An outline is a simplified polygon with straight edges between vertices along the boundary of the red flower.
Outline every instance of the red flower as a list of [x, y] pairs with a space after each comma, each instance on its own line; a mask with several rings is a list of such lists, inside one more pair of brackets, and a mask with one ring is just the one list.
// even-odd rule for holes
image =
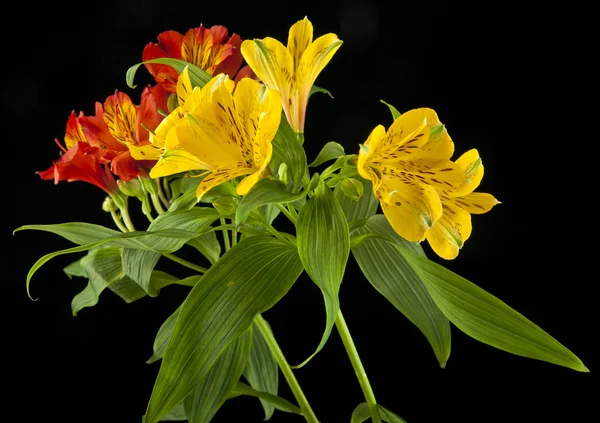
[[[166, 57], [178, 59], [191, 63], [201, 68], [211, 75], [225, 73], [233, 79], [243, 60], [240, 50], [241, 38], [235, 33], [229, 38], [227, 27], [216, 25], [208, 29], [201, 25], [188, 31], [185, 36], [176, 31], [166, 31], [159, 34], [157, 43], [149, 43], [143, 50], [143, 61]], [[158, 84], [162, 85], [164, 89], [172, 93], [176, 92], [177, 73], [170, 65], [150, 64], [145, 65]]]
[[61, 181], [82, 181], [90, 183], [105, 191], [109, 195], [113, 194], [118, 191], [118, 187], [112, 174], [109, 170], [104, 158], [102, 149], [92, 146], [86, 142], [79, 141], [74, 144], [67, 150], [62, 147], [57, 139], [57, 144], [63, 149], [64, 153], [48, 170], [37, 172], [43, 180], [54, 180], [55, 184]]

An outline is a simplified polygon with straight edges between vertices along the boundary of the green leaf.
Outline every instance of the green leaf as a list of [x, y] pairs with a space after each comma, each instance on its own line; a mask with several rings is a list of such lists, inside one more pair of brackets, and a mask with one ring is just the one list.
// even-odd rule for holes
[[81, 265], [80, 259], [77, 260], [64, 268], [63, 267], [63, 271], [71, 280], [71, 277], [75, 276], [76, 277], [87, 277], [83, 268]]
[[195, 191], [191, 191], [186, 193], [185, 193], [173, 200], [170, 206], [168, 211], [171, 212], [183, 210], [188, 210], [195, 206], [198, 202]]
[[338, 143], [332, 141], [325, 144], [315, 159], [308, 167], [316, 167], [326, 162], [346, 155], [343, 147]]
[[148, 359], [146, 363], [150, 364], [159, 360], [163, 358], [168, 344], [171, 338], [178, 317], [180, 313], [181, 307], [178, 307], [173, 314], [170, 315], [161, 326], [159, 329], [153, 344], [153, 355]]
[[374, 215], [364, 225], [354, 231], [353, 236], [373, 234], [380, 236], [384, 239], [369, 238], [365, 240], [358, 246], [352, 248], [353, 255], [366, 278], [376, 290], [380, 293], [424, 334], [430, 344], [441, 367], [445, 367], [451, 351], [451, 334], [448, 320], [436, 305], [423, 282], [407, 260], [394, 246], [399, 245], [409, 249], [416, 254], [424, 255], [422, 248], [416, 243], [409, 243], [395, 233], [383, 215]]
[[502, 350], [518, 355], [548, 362], [583, 372], [590, 372], [578, 357], [539, 327], [497, 298], [467, 280], [438, 264], [403, 247], [395, 246], [398, 250], [426, 286], [433, 299], [439, 308], [453, 324], [466, 334], [482, 342]]
[[89, 278], [88, 284], [85, 289], [74, 297], [71, 304], [72, 312], [75, 317], [82, 308], [93, 306], [97, 304], [99, 296], [106, 287], [122, 278], [124, 274], [121, 263], [121, 249], [117, 248], [101, 248], [91, 252], [81, 259], [81, 266], [85, 273]]
[[236, 339], [250, 327], [255, 315], [271, 308], [291, 287], [303, 270], [297, 251], [291, 244], [269, 236], [259, 235], [241, 241], [221, 257], [203, 276], [190, 292], [184, 303], [170, 342], [166, 350], [147, 410], [147, 423], [155, 423], [167, 412], [185, 398], [205, 376], [221, 353]]
[[305, 193], [294, 194], [287, 191], [285, 186], [281, 182], [265, 178], [259, 181], [243, 198], [238, 207], [236, 213], [236, 225], [238, 226], [245, 222], [251, 212], [257, 208], [268, 204], [289, 203], [297, 200], [305, 196]]
[[179, 404], [176, 406], [168, 413], [160, 420], [162, 421], [187, 421], [187, 416], [186, 418], [185, 410], [183, 404]]
[[330, 334], [339, 311], [339, 302], [338, 295], [350, 250], [350, 241], [348, 225], [342, 210], [331, 190], [321, 181], [315, 191], [315, 195], [309, 199], [299, 214], [297, 224], [297, 241], [299, 256], [309, 276], [321, 290], [324, 297], [326, 313], [326, 324], [324, 334], [315, 352], [298, 367], [305, 365], [312, 357], [322, 349]]
[[293, 186], [293, 192], [298, 192], [303, 183], [305, 176], [308, 178], [308, 171], [306, 154], [299, 136], [291, 128], [284, 114], [282, 114], [281, 122], [277, 132], [272, 142], [273, 150], [270, 166], [273, 173], [276, 173], [281, 163], [286, 163]]
[[381, 405], [377, 403], [378, 410], [381, 418], [384, 422], [389, 423], [406, 423], [406, 421], [387, 409]]
[[266, 392], [256, 390], [242, 382], [238, 381], [234, 388], [230, 392], [228, 396], [231, 398], [241, 395], [253, 396], [268, 402], [273, 405], [275, 409], [286, 412], [295, 414], [302, 415], [301, 409], [284, 399]]
[[197, 250], [213, 264], [218, 260], [221, 254], [221, 246], [214, 231], [211, 231], [189, 241], [187, 243]]
[[401, 113], [392, 105], [382, 100], [380, 100], [380, 102], [386, 105], [390, 109], [394, 122], [400, 115], [401, 117]]
[[70, 223], [41, 225], [25, 225], [18, 228], [13, 232], [15, 233], [22, 230], [39, 230], [53, 233], [62, 237], [76, 244], [81, 245], [91, 243], [116, 236], [120, 235], [121, 232], [98, 225], [94, 224], [79, 222], [71, 222]]
[[356, 201], [346, 196], [338, 186], [334, 189], [334, 193], [345, 215], [348, 222], [351, 222], [355, 220], [359, 220], [368, 219], [377, 212], [379, 204], [374, 195], [371, 181], [366, 180], [362, 180], [364, 186], [363, 195]]
[[184, 401], [184, 407], [190, 423], [209, 423], [212, 418], [228, 397], [230, 390], [235, 386], [243, 371], [248, 359], [252, 342], [252, 329], [250, 328], [228, 346], [223, 353], [219, 356], [206, 375], [192, 393]]
[[[259, 391], [266, 392], [276, 396], [278, 392], [278, 378], [279, 370], [278, 365], [269, 347], [259, 329], [254, 325], [252, 344], [250, 355], [244, 375], [251, 387]], [[262, 405], [265, 413], [265, 420], [270, 420], [274, 411], [274, 406], [268, 400], [260, 399]]]
[[156, 288], [150, 285], [150, 281], [153, 269], [162, 255], [163, 254], [151, 251], [126, 248], [123, 248], [121, 258], [124, 272], [146, 292], [153, 297], [158, 295]]
[[351, 423], [362, 423], [369, 419], [370, 417], [370, 411], [368, 407], [368, 404], [366, 402], [358, 405], [354, 410], [351, 417]]
[[177, 59], [164, 57], [166, 58], [158, 58], [146, 61], [133, 65], [127, 70], [126, 77], [126, 83], [130, 88], [135, 89], [136, 87], [133, 83], [136, 73], [139, 67], [144, 64], [162, 64], [171, 66], [180, 74], [185, 68], [187, 65], [192, 86], [197, 86], [202, 87], [213, 78], [205, 71], [194, 64]]
[[322, 93], [326, 94], [331, 98], [333, 99], [334, 98], [332, 94], [326, 89], [313, 85], [310, 90], [309, 95], [309, 100], [311, 96], [316, 93]]
[[148, 295], [135, 281], [125, 275], [123, 278], [107, 286], [111, 291], [117, 295], [127, 303], [131, 303]]

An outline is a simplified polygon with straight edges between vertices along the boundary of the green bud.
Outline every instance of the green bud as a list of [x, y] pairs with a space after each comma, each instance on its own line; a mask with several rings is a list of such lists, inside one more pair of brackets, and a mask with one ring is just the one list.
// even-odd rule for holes
[[281, 163], [277, 171], [277, 175], [280, 180], [285, 184], [287, 185], [289, 181], [289, 178], [288, 167], [286, 163]]
[[364, 192], [364, 188], [363, 184], [359, 180], [352, 178], [347, 178], [342, 181], [339, 186], [342, 192], [347, 196], [356, 201], [362, 196]]
[[143, 185], [143, 186], [150, 194], [154, 195], [158, 195], [158, 187], [157, 182], [155, 179], [147, 178], [138, 178], [138, 180], [140, 180]]
[[109, 196], [107, 196], [104, 200], [102, 206], [102, 210], [106, 212], [112, 212], [110, 211], [114, 209], [114, 203], [111, 197]]
[[172, 113], [177, 107], [179, 107], [178, 99], [176, 94], [171, 94], [168, 99], [167, 101], [168, 113]]
[[237, 204], [236, 200], [232, 197], [221, 197], [212, 202], [213, 207], [222, 215], [225, 216], [230, 216], [236, 213], [237, 208]]
[[118, 180], [117, 183], [120, 191], [126, 195], [132, 197], [139, 197], [146, 194], [143, 186], [139, 179], [133, 179], [126, 182], [122, 180]]

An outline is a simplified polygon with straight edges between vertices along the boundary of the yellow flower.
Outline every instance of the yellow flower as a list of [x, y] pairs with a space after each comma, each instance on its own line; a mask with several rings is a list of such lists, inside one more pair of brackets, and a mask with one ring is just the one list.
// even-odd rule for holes
[[191, 86], [180, 76], [178, 83], [178, 93], [182, 110], [180, 110], [168, 127], [156, 131], [157, 138], [164, 136], [164, 153], [149, 175], [154, 178], [192, 170], [207, 170], [207, 174], [199, 185], [196, 194], [199, 199], [210, 189], [222, 183], [240, 176], [247, 176], [237, 185], [237, 194], [244, 195], [267, 172], [272, 153], [272, 140], [278, 128], [281, 117], [281, 96], [277, 92], [266, 87], [253, 79], [245, 78], [239, 82], [233, 95], [234, 83], [224, 73], [215, 77], [202, 88], [191, 91]]
[[322, 36], [313, 41], [313, 27], [309, 19], [305, 18], [290, 27], [287, 47], [277, 40], [269, 37], [259, 40], [247, 40], [242, 43], [241, 51], [247, 63], [266, 86], [280, 92], [282, 99], [283, 109], [290, 125], [295, 132], [304, 133], [305, 114], [311, 88], [318, 75], [331, 59], [342, 43], [335, 34], [331, 33]]
[[380, 202], [383, 212], [393, 228], [399, 235], [411, 242], [418, 242], [425, 239], [426, 233], [443, 214], [442, 204], [437, 190], [448, 189], [457, 190], [466, 183], [465, 175], [459, 166], [449, 160], [454, 150], [453, 143], [446, 130], [432, 109], [421, 108], [406, 112], [396, 119], [387, 132], [381, 124], [373, 130], [365, 144], [361, 145], [357, 166], [359, 174], [364, 178], [373, 181], [374, 194]]
[[439, 194], [443, 208], [443, 213], [440, 219], [436, 221], [426, 235], [427, 240], [436, 254], [445, 259], [454, 259], [472, 232], [471, 214], [480, 214], [488, 212], [495, 205], [499, 203], [493, 195], [485, 193], [473, 192], [479, 185], [483, 177], [484, 169], [476, 149], [472, 149], [461, 156], [455, 163], [463, 170], [468, 182], [457, 190], [447, 189], [440, 190]]

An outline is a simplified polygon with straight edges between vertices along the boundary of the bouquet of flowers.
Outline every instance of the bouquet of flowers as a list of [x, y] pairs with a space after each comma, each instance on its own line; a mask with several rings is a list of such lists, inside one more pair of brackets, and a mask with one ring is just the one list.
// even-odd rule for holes
[[[348, 152], [338, 143], [328, 142], [310, 162], [304, 148], [305, 115], [311, 95], [328, 91], [313, 84], [343, 43], [334, 33], [313, 37], [313, 24], [306, 18], [291, 26], [287, 46], [272, 38], [244, 40], [221, 26], [191, 28], [186, 34], [168, 30], [143, 49], [142, 62], [127, 70], [127, 84], [133, 89], [136, 72], [144, 65], [157, 83], [142, 90], [139, 103], [119, 90], [95, 106], [94, 113], [70, 113], [63, 142], [56, 141], [63, 154], [48, 169], [38, 172], [43, 180], [88, 182], [107, 193], [101, 208], [112, 216], [115, 228], [80, 222], [22, 226], [16, 230], [51, 231], [76, 245], [71, 248], [50, 253], [36, 261], [26, 278], [28, 294], [33, 275], [54, 256], [79, 253], [77, 259], [64, 269], [68, 276], [88, 279], [87, 286], [72, 299], [72, 314], [96, 304], [106, 289], [130, 303], [146, 296], [154, 297], [173, 284], [189, 287], [187, 298], [157, 331], [150, 362], [160, 361], [160, 369], [143, 419], [147, 423], [170, 420], [208, 423], [228, 399], [242, 395], [258, 397], [268, 420], [275, 411], [298, 414], [311, 423], [319, 421], [294, 373], [324, 348], [333, 329], [339, 333], [366, 400], [347, 413], [351, 422], [404, 422], [401, 417], [378, 403], [341, 310], [338, 294], [351, 252], [367, 281], [423, 333], [442, 368], [450, 355], [450, 323], [477, 340], [511, 353], [585, 372], [589, 371], [575, 355], [540, 328], [494, 296], [426, 257], [420, 243], [427, 242], [434, 253], [446, 261], [456, 258], [472, 233], [471, 215], [489, 212], [499, 202], [493, 195], [477, 191], [484, 174], [483, 161], [475, 148], [454, 159], [454, 145], [447, 129], [433, 109], [421, 108], [401, 112], [384, 102], [391, 112], [390, 125], [377, 125], [366, 140], [356, 139], [356, 151]], [[320, 342], [302, 363], [291, 366], [262, 314], [278, 303], [304, 271], [321, 291], [326, 317]], [[182, 280], [156, 268], [162, 257], [191, 269], [195, 274]], [[191, 262], [176, 253], [186, 247], [203, 255], [199, 263]], [[278, 397], [279, 370], [295, 398]], [[129, 208], [139, 207], [148, 221], [134, 222]], [[281, 231], [281, 222], [295, 229], [289, 232]]]

